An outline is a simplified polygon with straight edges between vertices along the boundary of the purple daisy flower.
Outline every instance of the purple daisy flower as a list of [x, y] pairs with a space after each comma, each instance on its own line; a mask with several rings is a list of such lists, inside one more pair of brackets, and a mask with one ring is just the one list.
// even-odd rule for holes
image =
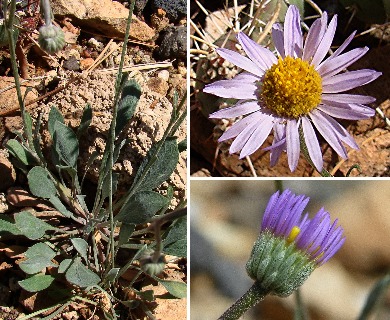
[[289, 243], [294, 243], [297, 248], [309, 256], [310, 260], [319, 266], [326, 262], [339, 250], [345, 241], [343, 234], [343, 228], [337, 225], [337, 218], [332, 224], [329, 213], [322, 208], [317, 213], [313, 219], [309, 219], [307, 212], [302, 218], [302, 214], [310, 199], [304, 195], [296, 195], [287, 189], [281, 194], [278, 192], [274, 193], [270, 199], [264, 214], [260, 232], [270, 231], [275, 236], [284, 238]]
[[368, 51], [367, 47], [354, 49], [346, 53], [342, 53], [355, 36], [354, 31], [331, 56], [324, 60], [333, 40], [337, 23], [336, 14], [327, 26], [327, 12], [312, 24], [305, 41], [302, 35], [299, 12], [296, 6], [290, 6], [285, 16], [284, 31], [280, 24], [274, 24], [272, 31], [272, 36], [277, 52], [278, 58], [269, 50], [259, 45], [242, 32], [238, 33], [237, 38], [248, 58], [232, 50], [220, 48], [215, 51], [222, 57], [245, 71], [231, 80], [217, 81], [205, 87], [204, 92], [227, 98], [239, 99], [235, 106], [220, 110], [210, 115], [210, 118], [234, 118], [240, 116], [246, 116], [237, 122], [220, 137], [219, 142], [235, 138], [230, 148], [230, 153], [240, 152], [240, 158], [248, 156], [260, 148], [272, 130], [274, 136], [272, 146], [263, 149], [270, 150], [270, 162], [272, 167], [276, 164], [282, 151], [287, 151], [289, 167], [292, 172], [297, 168], [300, 152], [300, 131], [301, 129], [309, 155], [317, 170], [321, 171], [323, 167], [323, 158], [314, 127], [343, 159], [348, 157], [343, 143], [358, 150], [356, 142], [349, 134], [334, 118], [354, 120], [365, 119], [373, 116], [376, 112], [365, 104], [375, 102], [375, 98], [369, 96], [340, 93], [368, 83], [379, 77], [382, 73], [368, 69], [340, 73], [346, 68], [359, 59]]

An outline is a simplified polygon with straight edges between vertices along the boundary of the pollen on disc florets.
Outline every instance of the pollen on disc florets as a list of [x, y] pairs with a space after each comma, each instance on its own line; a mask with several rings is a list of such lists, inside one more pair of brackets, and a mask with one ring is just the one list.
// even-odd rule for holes
[[307, 114], [317, 106], [321, 102], [322, 85], [322, 81], [321, 77], [314, 67], [307, 62], [299, 58], [293, 58], [288, 56], [284, 59], [279, 58], [277, 63], [267, 70], [260, 84], [260, 97], [265, 106], [280, 116], [292, 118], [298, 118], [303, 115]]

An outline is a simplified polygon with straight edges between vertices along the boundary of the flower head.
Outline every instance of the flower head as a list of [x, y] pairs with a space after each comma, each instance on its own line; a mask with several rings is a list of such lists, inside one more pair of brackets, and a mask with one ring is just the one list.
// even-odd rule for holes
[[299, 12], [295, 6], [290, 6], [286, 14], [284, 28], [278, 24], [273, 25], [272, 36], [277, 52], [277, 57], [269, 50], [259, 45], [242, 32], [237, 34], [237, 39], [248, 57], [231, 50], [221, 48], [216, 50], [219, 55], [245, 71], [231, 80], [221, 80], [206, 86], [204, 91], [221, 97], [239, 99], [235, 106], [220, 110], [210, 115], [210, 118], [234, 118], [240, 116], [246, 116], [237, 122], [220, 137], [219, 142], [235, 138], [230, 148], [230, 153], [240, 152], [240, 158], [250, 155], [260, 148], [273, 129], [274, 137], [272, 145], [264, 150], [271, 150], [271, 166], [276, 164], [282, 151], [287, 151], [290, 170], [294, 172], [298, 163], [300, 151], [300, 130], [311, 158], [317, 170], [321, 171], [323, 167], [322, 153], [314, 128], [318, 131], [335, 151], [343, 158], [348, 158], [343, 142], [353, 148], [359, 149], [352, 136], [333, 118], [355, 120], [368, 118], [376, 114], [373, 109], [364, 104], [375, 102], [374, 98], [369, 96], [341, 93], [368, 83], [379, 77], [382, 73], [368, 69], [339, 73], [359, 59], [368, 51], [367, 47], [354, 49], [346, 53], [342, 53], [355, 36], [353, 32], [335, 52], [324, 60], [333, 40], [337, 23], [336, 14], [327, 26], [327, 12], [312, 24], [304, 42], [302, 35]]
[[251, 256], [246, 266], [248, 274], [270, 292], [282, 296], [288, 295], [305, 281], [314, 269], [327, 261], [340, 249], [344, 242], [343, 229], [337, 225], [337, 219], [332, 223], [328, 212], [322, 209], [315, 215], [313, 219], [309, 219], [307, 213], [302, 217], [303, 212], [310, 199], [306, 196], [293, 194], [289, 189], [281, 193], [277, 192], [271, 197], [264, 214], [260, 234], [252, 250]]
[[50, 23], [50, 24], [42, 26], [39, 30], [39, 36], [38, 41], [41, 47], [48, 52], [52, 54], [59, 51], [64, 47], [65, 43], [65, 36], [63, 30], [58, 27]]

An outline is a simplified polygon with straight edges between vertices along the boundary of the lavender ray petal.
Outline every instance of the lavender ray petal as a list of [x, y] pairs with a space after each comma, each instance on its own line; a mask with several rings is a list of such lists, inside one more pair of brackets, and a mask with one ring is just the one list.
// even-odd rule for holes
[[285, 226], [281, 233], [283, 233], [287, 236], [288, 236], [294, 226], [298, 226], [303, 211], [307, 205], [309, 201], [309, 198], [304, 195], [301, 195], [297, 200], [295, 204], [291, 209], [290, 211], [291, 211], [290, 215], [285, 224]]
[[318, 261], [318, 264], [321, 265], [328, 261], [337, 251], [341, 248], [345, 241], [345, 237], [341, 239], [332, 247], [332, 248], [324, 253], [324, 257], [323, 255]]
[[352, 64], [363, 56], [369, 50], [367, 46], [363, 48], [357, 48], [345, 53], [340, 55], [335, 58], [326, 60], [319, 65], [316, 69], [322, 77], [323, 81], [332, 76], [338, 73]]
[[261, 116], [260, 112], [253, 112], [255, 113], [249, 115], [244, 118], [233, 124], [231, 128], [230, 128], [225, 132], [223, 134], [218, 140], [218, 142], [222, 142], [235, 137], [239, 134], [249, 125], [253, 122], [257, 122], [261, 117]]
[[270, 68], [273, 64], [277, 62], [277, 60], [273, 53], [268, 49], [261, 46], [248, 37], [245, 33], [241, 32], [237, 34], [237, 38], [244, 50], [248, 57], [260, 67], [264, 71]]
[[324, 12], [321, 18], [316, 19], [311, 26], [307, 35], [303, 51], [303, 54], [302, 59], [310, 62], [317, 48], [319, 43], [323, 37], [324, 34], [326, 30], [327, 24], [327, 14], [328, 13]]
[[362, 69], [360, 70], [347, 72], [333, 76], [334, 77], [328, 77], [323, 80], [322, 87], [324, 93], [336, 93], [345, 91], [364, 85], [373, 81], [379, 77], [382, 73], [374, 70], [366, 69]]
[[298, 162], [300, 154], [300, 146], [298, 129], [299, 123], [294, 119], [295, 120], [290, 120], [287, 122], [286, 129], [286, 141], [287, 149], [288, 161], [289, 167], [292, 172], [296, 169]]
[[274, 45], [280, 57], [285, 58], [284, 41], [284, 34], [282, 26], [278, 23], [275, 23], [272, 28], [272, 37]]
[[318, 139], [310, 121], [307, 117], [302, 117], [302, 126], [305, 143], [307, 147], [310, 158], [318, 171], [321, 172], [323, 168], [323, 159], [322, 154], [318, 140]]
[[256, 93], [257, 87], [255, 83], [245, 82], [241, 79], [242, 80], [231, 79], [233, 80], [220, 80], [206, 86], [203, 90], [203, 92], [216, 95], [217, 96], [225, 98], [244, 99], [257, 99]]
[[333, 94], [323, 93], [322, 96], [322, 102], [326, 104], [326, 103], [330, 103], [334, 102], [339, 103], [348, 103], [367, 104], [372, 103], [376, 101], [377, 100], [373, 97], [364, 95], [346, 94]]
[[337, 23], [337, 15], [334, 15], [328, 26], [328, 27], [323, 37], [320, 42], [314, 55], [311, 64], [317, 67], [322, 60], [323, 60], [327, 53], [332, 43], [335, 34]]
[[270, 221], [269, 226], [270, 226], [270, 230], [274, 231], [279, 221], [280, 213], [284, 210], [285, 210], [291, 200], [294, 196], [291, 191], [287, 189], [282, 193], [277, 202], [274, 208], [273, 214]]
[[259, 106], [257, 101], [239, 101], [237, 104], [231, 107], [225, 108], [217, 111], [209, 115], [209, 118], [215, 118], [219, 119], [226, 118], [233, 118], [248, 114], [256, 111], [260, 110], [260, 106]]
[[301, 57], [302, 53], [303, 40], [302, 39], [302, 31], [300, 25], [300, 16], [299, 11], [297, 7], [291, 4], [288, 9], [285, 17], [284, 30], [284, 47], [286, 56], [297, 57]]
[[271, 196], [271, 197], [264, 212], [264, 213], [261, 226], [261, 230], [263, 230], [269, 227], [269, 223], [272, 212], [275, 205], [278, 200], [280, 192], [278, 191]]
[[321, 113], [323, 117], [323, 121], [327, 126], [331, 128], [341, 141], [342, 141], [354, 149], [359, 149], [359, 148], [355, 141], [345, 128], [341, 126], [338, 122], [331, 117], [319, 110], [318, 109], [318, 113]]
[[270, 133], [271, 130], [273, 126], [273, 118], [270, 116], [265, 118], [263, 122], [258, 126], [243, 148], [240, 154], [240, 158], [243, 158], [249, 155], [250, 155], [260, 148]]
[[322, 207], [317, 213], [313, 219], [311, 221], [306, 231], [307, 234], [300, 239], [299, 245], [302, 247], [306, 248], [306, 250], [310, 253], [312, 253], [316, 248], [312, 247], [315, 240], [320, 234], [325, 225], [328, 224], [329, 226], [329, 221], [327, 221], [327, 216], [329, 215]]
[[281, 154], [286, 148], [286, 138], [285, 140], [286, 132], [285, 125], [278, 123], [278, 122], [274, 124], [273, 133], [274, 131], [274, 139], [272, 143], [272, 147], [279, 146], [276, 148], [271, 149], [270, 156], [270, 164], [271, 166], [275, 166]]
[[247, 142], [256, 129], [264, 120], [264, 118], [261, 113], [257, 112], [260, 116], [258, 120], [256, 121], [252, 121], [249, 125], [248, 123], [247, 127], [242, 130], [232, 143], [230, 147], [229, 152], [232, 154], [237, 152], [241, 150]]
[[332, 104], [323, 104], [318, 106], [317, 109], [323, 112], [332, 117], [349, 120], [357, 120], [366, 119], [371, 117], [375, 115], [375, 110], [363, 105], [353, 104], [338, 104], [334, 103]]
[[347, 159], [347, 153], [339, 137], [334, 131], [327, 121], [323, 119], [325, 119], [324, 114], [317, 110], [313, 110], [310, 114], [311, 120], [312, 118], [313, 123], [319, 132], [329, 144], [342, 158]]
[[353, 39], [356, 33], [356, 31], [354, 31], [343, 43], [329, 58], [330, 59], [332, 59], [336, 57], [341, 54]]
[[237, 66], [247, 71], [260, 77], [264, 74], [263, 70], [259, 68], [256, 64], [249, 59], [234, 51], [228, 49], [220, 48], [215, 51], [222, 57]]

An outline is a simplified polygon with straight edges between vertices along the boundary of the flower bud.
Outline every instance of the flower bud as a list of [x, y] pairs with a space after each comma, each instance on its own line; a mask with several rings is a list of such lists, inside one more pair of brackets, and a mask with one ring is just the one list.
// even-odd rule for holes
[[302, 284], [316, 268], [328, 261], [340, 248], [344, 244], [343, 229], [337, 225], [338, 219], [332, 222], [329, 213], [321, 208], [313, 218], [309, 219], [308, 214], [301, 216], [310, 199], [302, 195], [295, 195], [289, 189], [281, 193], [277, 192], [271, 197], [264, 214], [259, 236], [254, 245], [250, 258], [246, 265], [247, 272], [251, 278], [260, 284], [264, 291], [281, 296], [288, 296]]
[[164, 255], [161, 254], [156, 262], [153, 261], [154, 257], [154, 251], [152, 250], [147, 250], [144, 254], [140, 259], [141, 270], [148, 274], [152, 276], [155, 276], [159, 274], [164, 270], [165, 266], [165, 259]]
[[42, 49], [46, 51], [51, 54], [57, 52], [63, 48], [65, 44], [65, 36], [63, 30], [58, 27], [51, 24], [50, 25], [46, 25], [42, 26], [39, 30], [39, 36], [38, 41]]
[[276, 237], [270, 232], [262, 232], [254, 244], [250, 258], [246, 265], [246, 269], [249, 276], [260, 283], [264, 290], [279, 296], [288, 296], [301, 285], [309, 276], [316, 267], [315, 263], [309, 259], [308, 255], [297, 249], [293, 243], [288, 244], [286, 240], [282, 238]]

